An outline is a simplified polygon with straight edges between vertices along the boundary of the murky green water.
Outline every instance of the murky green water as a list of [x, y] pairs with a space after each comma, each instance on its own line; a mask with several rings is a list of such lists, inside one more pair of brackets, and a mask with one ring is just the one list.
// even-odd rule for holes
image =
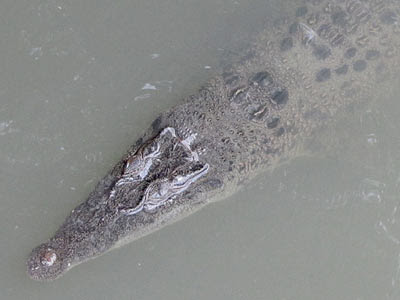
[[0, 299], [398, 299], [400, 295], [400, 229], [399, 222], [400, 158], [399, 119], [400, 105], [397, 97], [371, 100], [361, 111], [349, 114], [320, 135], [330, 146], [317, 157], [300, 158], [258, 179], [245, 190], [225, 201], [209, 206], [195, 215], [97, 259], [74, 268], [59, 280], [49, 283], [36, 283], [25, 275], [25, 260], [31, 249], [52, 235], [73, 207], [84, 200], [95, 184], [113, 165], [159, 112], [175, 104], [194, 91], [214, 73], [227, 49], [242, 42], [264, 19], [279, 16], [282, 2], [251, 0], [187, 1], [44, 1], [3, 1], [0, 5], [0, 98], [0, 233]]

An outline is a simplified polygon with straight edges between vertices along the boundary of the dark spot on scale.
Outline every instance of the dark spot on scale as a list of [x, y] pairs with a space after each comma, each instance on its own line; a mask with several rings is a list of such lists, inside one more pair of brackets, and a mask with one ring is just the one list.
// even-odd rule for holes
[[331, 17], [333, 24], [341, 26], [345, 26], [347, 22], [347, 17], [346, 13], [342, 10], [340, 10], [334, 13], [333, 13]]
[[317, 72], [316, 75], [316, 81], [319, 82], [324, 82], [330, 79], [331, 75], [331, 70], [328, 68], [323, 68]]
[[353, 63], [353, 67], [354, 71], [359, 72], [360, 72], [364, 71], [367, 67], [367, 62], [364, 60], [358, 60]]
[[158, 132], [162, 129], [160, 127], [162, 118], [161, 117], [160, 115], [159, 117], [158, 117], [152, 122], [151, 126], [153, 130], [153, 132]]
[[298, 25], [299, 27], [298, 23], [294, 23], [290, 25], [289, 28], [289, 32], [290, 34], [294, 34], [298, 32]]
[[324, 45], [315, 45], [313, 48], [313, 54], [317, 59], [324, 60], [331, 55], [331, 51], [329, 47]]
[[285, 133], [285, 129], [282, 127], [281, 127], [276, 131], [275, 135], [278, 137], [281, 136]]
[[287, 103], [289, 96], [287, 89], [282, 89], [273, 93], [271, 97], [271, 102], [276, 105], [281, 106], [285, 105]]
[[356, 55], [357, 49], [354, 47], [347, 49], [344, 55], [344, 57], [348, 59], [352, 58]]
[[380, 20], [383, 24], [387, 25], [391, 25], [395, 23], [396, 22], [398, 18], [395, 12], [391, 11], [386, 11], [380, 15]]
[[288, 38], [284, 38], [281, 42], [280, 45], [280, 49], [282, 52], [290, 50], [293, 46], [293, 41], [292, 37], [286, 37]]
[[375, 60], [379, 58], [380, 56], [380, 52], [378, 50], [372, 49], [373, 50], [368, 50], [366, 53], [365, 58], [368, 60]]
[[280, 117], [273, 117], [272, 120], [271, 120], [267, 123], [267, 127], [270, 129], [276, 128], [278, 124], [280, 119], [278, 118]]
[[307, 7], [305, 6], [301, 7], [299, 7], [296, 11], [296, 17], [301, 17], [306, 15], [308, 11]]
[[267, 86], [273, 83], [273, 79], [270, 73], [266, 72], [267, 71], [263, 71], [255, 74], [251, 77], [250, 76], [249, 83], [252, 84], [253, 84], [261, 86]]
[[347, 74], [349, 67], [346, 63], [345, 65], [343, 65], [341, 66], [336, 69], [335, 68], [335, 73], [338, 75], [342, 75]]

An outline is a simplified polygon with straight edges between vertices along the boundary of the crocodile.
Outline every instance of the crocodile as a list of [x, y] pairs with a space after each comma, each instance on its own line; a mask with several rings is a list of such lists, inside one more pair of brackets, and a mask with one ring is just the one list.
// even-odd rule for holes
[[235, 192], [257, 175], [299, 155], [309, 139], [341, 113], [372, 97], [380, 97], [379, 91], [388, 89], [396, 83], [400, 62], [400, 22], [400, 3], [396, 0], [299, 0], [283, 18], [266, 21], [265, 29], [260, 30], [241, 58], [228, 65], [179, 105], [159, 115], [139, 140], [131, 146], [122, 158], [97, 185], [85, 201], [73, 210], [53, 236], [46, 242], [33, 249], [27, 261], [27, 273], [32, 279], [45, 281], [57, 278], [76, 265], [150, 233], [191, 214], [210, 203], [223, 199]]

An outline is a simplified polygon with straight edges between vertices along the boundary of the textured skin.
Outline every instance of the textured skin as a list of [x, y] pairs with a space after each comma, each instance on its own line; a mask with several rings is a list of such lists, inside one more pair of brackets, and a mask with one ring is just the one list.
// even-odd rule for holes
[[[84, 261], [149, 233], [192, 213], [209, 203], [221, 199], [234, 192], [244, 183], [262, 171], [269, 169], [283, 160], [295, 157], [315, 131], [326, 124], [339, 112], [352, 107], [368, 97], [378, 96], [376, 87], [384, 88], [394, 83], [399, 67], [400, 26], [397, 22], [400, 11], [400, 5], [397, 0], [305, 0], [284, 18], [271, 22], [259, 34], [248, 51], [240, 61], [226, 68], [182, 104], [160, 115], [140, 140], [136, 142], [118, 164], [99, 183], [88, 199], [74, 210], [52, 238], [32, 251], [27, 264], [29, 277], [38, 280], [52, 280], [63, 274], [70, 268]], [[200, 170], [207, 170], [187, 187], [151, 211], [136, 210], [131, 214], [125, 213], [141, 203], [149, 185], [163, 180], [168, 183], [177, 178], [179, 172], [186, 176]], [[176, 137], [159, 134], [167, 127], [175, 129]]]

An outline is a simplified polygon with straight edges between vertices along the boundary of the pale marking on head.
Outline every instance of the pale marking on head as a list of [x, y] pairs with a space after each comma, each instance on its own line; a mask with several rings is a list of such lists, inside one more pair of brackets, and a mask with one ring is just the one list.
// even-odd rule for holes
[[145, 192], [139, 204], [135, 207], [127, 209], [122, 209], [121, 212], [125, 215], [133, 215], [138, 213], [144, 210], [146, 212], [152, 212], [152, 211], [168, 202], [171, 203], [174, 198], [179, 194], [183, 193], [190, 185], [198, 179], [203, 176], [207, 173], [209, 169], [209, 165], [205, 164], [202, 169], [196, 171], [188, 174], [186, 176], [178, 175], [170, 181], [168, 178], [153, 182], [147, 187]]
[[53, 249], [49, 248], [47, 250], [41, 259], [42, 266], [43, 265], [48, 266], [52, 266], [56, 260], [57, 258], [57, 256]]

